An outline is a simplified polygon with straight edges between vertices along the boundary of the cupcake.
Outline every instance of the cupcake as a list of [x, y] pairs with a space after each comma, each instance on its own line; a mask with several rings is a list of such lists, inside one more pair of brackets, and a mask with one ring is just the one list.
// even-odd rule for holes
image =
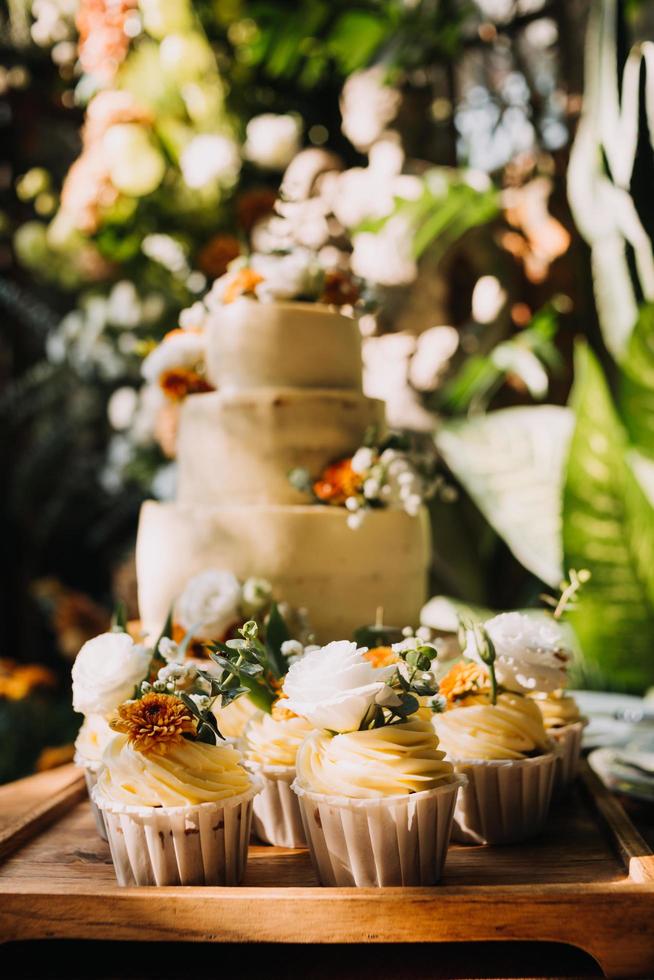
[[408, 662], [413, 653], [402, 651], [402, 663], [375, 669], [353, 642], [341, 641], [313, 651], [291, 666], [285, 682], [286, 708], [305, 718], [316, 731], [306, 737], [297, 752], [297, 775], [292, 787], [298, 797], [306, 836], [317, 877], [323, 885], [347, 886], [430, 885], [439, 881], [445, 859], [457, 793], [464, 780], [456, 776], [439, 748], [438, 739], [415, 694], [425, 694], [434, 677], [428, 669], [432, 658], [413, 650], [415, 663]]
[[255, 782], [242, 766], [240, 752], [223, 742], [212, 744], [198, 739], [197, 719], [177, 695], [152, 692], [120, 706], [114, 729], [119, 732], [104, 750], [102, 767], [91, 795], [103, 816], [119, 885], [159, 885], [238, 884], [242, 879], [246, 864]]
[[460, 642], [467, 659], [454, 666], [442, 681], [439, 688], [445, 712], [434, 717], [434, 725], [447, 755], [457, 771], [468, 776], [468, 785], [460, 796], [454, 820], [453, 839], [463, 843], [496, 844], [516, 842], [538, 834], [547, 819], [554, 781], [556, 751], [545, 730], [541, 714], [528, 693], [551, 690], [565, 682], [569, 654], [564, 645], [560, 626], [548, 617], [540, 615], [536, 618], [514, 612], [499, 615], [482, 624], [462, 624]]
[[257, 837], [265, 843], [291, 848], [306, 847], [306, 842], [298, 799], [291, 786], [296, 776], [296, 758], [298, 750], [305, 737], [313, 731], [312, 726], [304, 719], [285, 709], [285, 700], [280, 700], [272, 707], [272, 713], [258, 712], [249, 723], [244, 734], [243, 744], [247, 768], [259, 776], [262, 787], [253, 804], [253, 830]]
[[[130, 697], [137, 686], [148, 674], [152, 653], [142, 645], [137, 643], [125, 631], [112, 631], [98, 636], [86, 642], [78, 653], [72, 669], [73, 708], [85, 717], [75, 744], [75, 762], [83, 768], [89, 796], [96, 781], [104, 748], [113, 734], [109, 726], [108, 720], [121, 702]], [[91, 800], [96, 826], [101, 836], [106, 839], [106, 834], [102, 817]]]
[[107, 840], [103, 817], [91, 798], [91, 792], [96, 783], [102, 760], [102, 755], [106, 746], [115, 734], [104, 716], [99, 714], [92, 714], [85, 717], [75, 742], [75, 751], [74, 762], [83, 769], [89, 797], [97, 831], [102, 838]]
[[218, 707], [213, 711], [220, 731], [224, 738], [236, 740], [242, 738], [248, 724], [257, 712], [257, 708], [248, 696], [243, 696], [232, 702], [226, 707]]
[[583, 728], [587, 725], [587, 720], [581, 714], [574, 698], [559, 688], [558, 690], [547, 693], [536, 693], [532, 696], [541, 713], [545, 729], [548, 735], [561, 749], [557, 761], [555, 779], [556, 789], [564, 789], [570, 785], [576, 777], [581, 756]]

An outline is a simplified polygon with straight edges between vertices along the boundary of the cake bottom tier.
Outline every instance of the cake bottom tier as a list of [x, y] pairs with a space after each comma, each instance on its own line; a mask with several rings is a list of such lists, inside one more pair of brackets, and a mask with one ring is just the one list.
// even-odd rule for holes
[[377, 607], [383, 607], [385, 623], [398, 626], [417, 625], [426, 594], [430, 549], [429, 519], [425, 509], [416, 518], [395, 510], [372, 510], [358, 529], [348, 528], [344, 509], [318, 506], [189, 506], [149, 501], [142, 506], [136, 552], [140, 613], [144, 629], [153, 636], [162, 628], [170, 608], [191, 577], [210, 568], [230, 570], [242, 580], [252, 575], [270, 580], [277, 598], [297, 607], [305, 607], [319, 643], [350, 637], [356, 627], [374, 622]]

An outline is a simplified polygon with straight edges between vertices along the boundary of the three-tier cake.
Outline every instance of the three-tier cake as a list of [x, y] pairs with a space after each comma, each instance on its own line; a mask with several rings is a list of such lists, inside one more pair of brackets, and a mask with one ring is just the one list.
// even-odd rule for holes
[[215, 312], [208, 326], [207, 373], [217, 391], [189, 396], [182, 406], [177, 449], [179, 471], [177, 500], [173, 503], [145, 502], [141, 513], [136, 555], [140, 611], [144, 629], [152, 634], [161, 628], [174, 601], [191, 577], [208, 568], [230, 570], [242, 580], [254, 575], [269, 580], [277, 597], [296, 607], [305, 607], [318, 641], [349, 637], [355, 628], [374, 621], [376, 609], [382, 605], [386, 622], [401, 626], [417, 624], [425, 598], [430, 551], [429, 521], [424, 508], [415, 516], [391, 507], [371, 510], [359, 528], [348, 527], [346, 508], [313, 504], [289, 481], [288, 472], [300, 466], [316, 476], [331, 462], [354, 453], [370, 426], [384, 426], [383, 403], [362, 395], [360, 335], [356, 321], [327, 306], [313, 303], [266, 303], [243, 297]]

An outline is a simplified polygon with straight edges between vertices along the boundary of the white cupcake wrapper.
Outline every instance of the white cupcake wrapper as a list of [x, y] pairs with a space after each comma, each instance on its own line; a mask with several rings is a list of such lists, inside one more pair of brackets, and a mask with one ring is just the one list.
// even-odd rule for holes
[[452, 840], [459, 843], [474, 844], [503, 844], [516, 842], [535, 836], [542, 830], [548, 815], [552, 793], [558, 750], [540, 756], [519, 760], [459, 760], [449, 757], [457, 772], [468, 776], [468, 784], [459, 795], [454, 816]]
[[248, 763], [246, 768], [259, 775], [263, 790], [255, 797], [253, 804], [253, 831], [257, 838], [265, 843], [288, 848], [306, 848], [307, 844], [302, 821], [299, 800], [291, 786], [296, 774], [295, 766], [268, 766]]
[[587, 723], [585, 719], [556, 729], [549, 729], [548, 734], [560, 750], [556, 765], [555, 776], [555, 792], [561, 791], [568, 787], [576, 778], [581, 756], [583, 731]]
[[306, 835], [314, 868], [321, 884], [329, 886], [357, 886], [361, 887], [434, 885], [441, 875], [448, 847], [456, 798], [460, 787], [465, 785], [465, 779], [455, 776], [452, 781], [434, 789], [407, 795], [369, 799], [354, 799], [311, 792], [294, 782], [292, 788], [298, 796]]
[[247, 792], [221, 801], [174, 807], [155, 807], [122, 805], [108, 801], [97, 786], [93, 791], [93, 798], [104, 817], [117, 880], [120, 885], [235, 885], [241, 883], [246, 867], [252, 812], [252, 800], [259, 787], [255, 783]]
[[103, 816], [92, 798], [92, 791], [96, 784], [101, 762], [86, 762], [82, 757], [76, 754], [74, 758], [74, 763], [83, 769], [90, 805], [97, 831], [99, 836], [107, 842], [108, 838]]

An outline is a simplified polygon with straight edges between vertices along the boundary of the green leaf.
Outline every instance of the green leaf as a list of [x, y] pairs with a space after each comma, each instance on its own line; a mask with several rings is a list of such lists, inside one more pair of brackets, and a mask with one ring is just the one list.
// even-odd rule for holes
[[556, 588], [562, 577], [561, 522], [561, 493], [564, 463], [573, 422], [569, 409], [546, 405], [504, 409], [481, 416], [449, 422], [436, 434], [436, 443], [448, 466], [492, 526], [523, 565], [545, 583]]
[[284, 667], [284, 658], [282, 652], [282, 644], [291, 638], [289, 631], [276, 603], [272, 602], [265, 627], [265, 636], [269, 667], [276, 677], [282, 677], [286, 671]]
[[621, 374], [619, 386], [619, 404], [623, 421], [631, 439], [642, 452], [654, 458], [654, 304], [646, 304], [641, 307], [621, 365]]
[[127, 632], [127, 610], [124, 601], [120, 600], [116, 603], [111, 620], [111, 629], [122, 632]]
[[592, 681], [630, 690], [640, 690], [654, 680], [654, 510], [628, 462], [626, 434], [620, 423], [599, 364], [587, 348], [580, 345], [576, 353], [576, 378], [572, 399], [576, 422], [570, 448], [563, 499], [563, 541], [566, 567], [589, 568], [592, 577], [579, 594], [576, 608], [568, 615], [591, 669]]

